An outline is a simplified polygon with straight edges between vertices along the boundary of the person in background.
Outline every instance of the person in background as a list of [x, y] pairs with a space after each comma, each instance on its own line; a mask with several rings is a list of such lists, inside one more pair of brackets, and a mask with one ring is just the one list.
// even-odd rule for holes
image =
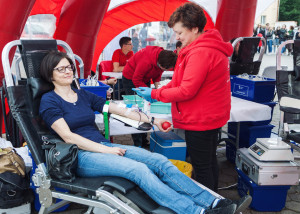
[[138, 36], [138, 34], [135, 29], [132, 30], [134, 30], [132, 38], [133, 49], [132, 49], [135, 54], [139, 49], [139, 45], [140, 43]]
[[[286, 41], [287, 35], [286, 25], [284, 23], [278, 32], [279, 44], [283, 43], [282, 42]], [[283, 47], [281, 51], [281, 53], [285, 53], [286, 49], [286, 47]]]
[[280, 26], [277, 26], [276, 31], [274, 27], [274, 41], [273, 39], [274, 43], [274, 52], [275, 54], [277, 50], [279, 45], [279, 36]]
[[[294, 38], [294, 26], [290, 26], [290, 28], [288, 32], [287, 33], [287, 40], [293, 40]], [[286, 47], [288, 50], [288, 55], [290, 56], [292, 53], [293, 48], [293, 44], [287, 44]]]
[[[169, 51], [165, 50], [161, 47], [155, 46], [147, 46], [146, 48], [142, 49], [135, 54], [132, 58], [130, 58], [123, 71], [122, 81], [124, 90], [126, 95], [134, 95], [132, 88], [143, 87], [150, 87], [150, 83], [151, 79], [154, 83], [154, 86], [157, 88], [161, 79], [161, 76], [164, 71], [174, 67], [177, 59], [177, 55], [173, 51]], [[135, 146], [142, 147], [148, 146], [147, 134], [143, 133], [141, 134], [132, 134], [133, 141]]]
[[133, 49], [131, 38], [129, 37], [123, 37], [119, 40], [119, 44], [121, 48], [114, 51], [112, 58], [113, 68], [113, 72], [122, 72], [127, 62], [133, 55], [132, 47]]
[[[260, 53], [262, 45], [262, 42], [261, 39], [258, 45], [257, 52]], [[263, 37], [263, 34], [261, 33], [259, 33], [255, 36], [259, 37]]]
[[147, 46], [147, 39], [146, 41], [148, 34], [147, 23], [144, 23], [143, 28], [141, 30], [139, 34], [139, 38], [141, 42], [141, 47], [144, 48]]
[[269, 23], [266, 24], [266, 28], [265, 32], [266, 38], [265, 38], [267, 43], [268, 51], [268, 53], [266, 50], [266, 54], [267, 53], [271, 54], [272, 52], [273, 39], [273, 35], [274, 33], [272, 29], [269, 25]]
[[300, 40], [300, 26], [298, 26], [298, 30], [295, 35], [295, 40]]
[[162, 129], [162, 124], [168, 120], [151, 117], [151, 119], [136, 111], [128, 111], [128, 109], [120, 107], [116, 104], [111, 102], [107, 103], [104, 98], [83, 89], [79, 90], [72, 87], [75, 69], [73, 62], [66, 53], [56, 51], [52, 51], [42, 59], [40, 72], [41, 76], [45, 81], [54, 86], [54, 89], [47, 93], [43, 94], [40, 104], [39, 113], [43, 120], [52, 131], [56, 133], [67, 143], [73, 143], [77, 145], [79, 149], [78, 154], [78, 165], [76, 171], [76, 176], [82, 177], [117, 176], [130, 180], [136, 184], [155, 201], [160, 205], [168, 208], [177, 213], [194, 214], [233, 214], [238, 206], [242, 206], [245, 200], [241, 200], [236, 204], [232, 203], [227, 199], [220, 199], [198, 185], [188, 177], [181, 172], [163, 155], [132, 146], [111, 143], [103, 137], [95, 125], [95, 116], [94, 111], [102, 112], [106, 109], [110, 113], [117, 114], [135, 120], [151, 123], [159, 128], [160, 131], [167, 132], [171, 130], [171, 126], [166, 130]]
[[177, 41], [176, 44], [176, 50], [175, 48], [174, 53], [177, 53], [175, 54], [179, 55], [179, 51], [180, 51], [182, 47], [182, 43], [179, 41]]

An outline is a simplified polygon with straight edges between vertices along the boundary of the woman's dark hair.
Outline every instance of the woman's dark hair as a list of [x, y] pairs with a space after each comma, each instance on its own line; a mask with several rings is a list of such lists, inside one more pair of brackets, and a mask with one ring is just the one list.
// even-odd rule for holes
[[[71, 65], [75, 65], [74, 64], [70, 57], [65, 53], [57, 51], [50, 51], [43, 59], [41, 63], [40, 70], [40, 74], [42, 78], [43, 79], [48, 82], [52, 84], [53, 70], [62, 59], [67, 59]], [[74, 69], [73, 74], [75, 74], [75, 70]]]
[[158, 62], [160, 66], [166, 69], [174, 68], [177, 60], [177, 54], [172, 51], [166, 50], [162, 50], [159, 54], [158, 58]]
[[197, 27], [198, 28], [198, 32], [202, 32], [206, 24], [207, 20], [204, 13], [203, 9], [198, 5], [194, 3], [185, 3], [185, 4], [177, 8], [173, 13], [170, 18], [168, 22], [168, 26], [171, 28], [178, 22], [182, 22], [184, 27], [188, 28], [190, 30], [193, 28]]

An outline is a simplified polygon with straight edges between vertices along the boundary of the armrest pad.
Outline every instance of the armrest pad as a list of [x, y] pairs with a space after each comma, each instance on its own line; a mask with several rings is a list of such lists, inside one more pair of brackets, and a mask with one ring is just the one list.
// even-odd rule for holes
[[109, 186], [119, 191], [124, 194], [126, 194], [131, 190], [136, 187], [136, 184], [130, 181], [123, 178], [121, 178], [115, 177], [108, 181], [106, 181], [105, 180], [104, 185]]
[[293, 96], [294, 95], [290, 95], [288, 96], [283, 96], [280, 100], [280, 110], [281, 110], [285, 112], [296, 114], [299, 114], [300, 112], [300, 101], [299, 97]]

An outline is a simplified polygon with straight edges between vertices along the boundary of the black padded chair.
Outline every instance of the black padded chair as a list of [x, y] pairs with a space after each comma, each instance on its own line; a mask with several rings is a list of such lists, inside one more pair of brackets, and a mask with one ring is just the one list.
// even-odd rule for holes
[[[131, 181], [118, 177], [76, 178], [74, 182], [70, 183], [52, 179], [47, 172], [45, 161], [45, 156], [42, 147], [44, 136], [56, 138], [59, 136], [50, 135], [48, 130], [38, 114], [40, 99], [42, 95], [52, 89], [52, 86], [41, 79], [39, 74], [40, 64], [43, 57], [47, 54], [49, 50], [57, 50], [58, 45], [64, 48], [74, 61], [74, 56], [71, 49], [65, 42], [57, 40], [17, 40], [9, 43], [3, 48], [2, 59], [5, 76], [7, 95], [10, 109], [13, 117], [27, 143], [37, 167], [32, 178], [33, 183], [37, 187], [37, 192], [41, 206], [39, 213], [49, 213], [71, 202], [88, 205], [90, 213], [94, 207], [101, 209], [105, 213], [155, 213], [168, 214], [174, 212], [157, 204], [136, 185]], [[11, 66], [8, 59], [10, 50], [16, 46], [20, 49], [27, 78], [18, 79], [11, 71]], [[69, 193], [55, 191], [55, 187], [66, 189]], [[63, 199], [60, 203], [53, 204], [54, 199]]]
[[[250, 75], [256, 75], [258, 74], [261, 63], [266, 46], [266, 42], [264, 38], [262, 37], [240, 37], [236, 39], [235, 39], [232, 45], [234, 49], [234, 51], [231, 57], [230, 58], [230, 75], [238, 75], [246, 73]], [[260, 41], [262, 41], [262, 46], [258, 60], [254, 61], [254, 56], [257, 51], [257, 48]]]
[[[280, 108], [281, 114], [279, 131], [279, 135], [296, 150], [300, 151], [300, 40], [288, 40], [280, 45], [278, 49], [277, 56], [277, 63], [276, 80], [277, 90]], [[287, 44], [293, 43], [293, 59], [294, 69], [291, 71], [281, 70], [281, 49]], [[295, 143], [290, 143], [292, 141]]]

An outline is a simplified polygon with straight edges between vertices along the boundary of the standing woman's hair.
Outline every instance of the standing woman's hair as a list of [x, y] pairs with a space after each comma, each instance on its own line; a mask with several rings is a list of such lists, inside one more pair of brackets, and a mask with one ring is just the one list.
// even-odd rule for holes
[[163, 50], [159, 53], [158, 60], [159, 65], [166, 69], [174, 68], [176, 64], [177, 58], [177, 54], [172, 51], [167, 50]]
[[198, 5], [194, 3], [185, 3], [185, 4], [177, 8], [173, 13], [170, 18], [168, 22], [168, 26], [171, 28], [178, 22], [182, 22], [184, 27], [188, 28], [190, 30], [193, 28], [197, 27], [198, 28], [198, 32], [202, 32], [206, 24], [207, 20], [204, 13], [203, 9]]
[[[58, 64], [61, 60], [65, 58], [66, 59], [69, 61], [70, 65], [74, 65], [74, 64], [70, 57], [65, 53], [57, 51], [50, 51], [43, 59], [41, 63], [40, 70], [40, 74], [42, 78], [46, 81], [52, 84], [53, 70]], [[73, 75], [75, 74], [75, 70], [74, 68]]]

